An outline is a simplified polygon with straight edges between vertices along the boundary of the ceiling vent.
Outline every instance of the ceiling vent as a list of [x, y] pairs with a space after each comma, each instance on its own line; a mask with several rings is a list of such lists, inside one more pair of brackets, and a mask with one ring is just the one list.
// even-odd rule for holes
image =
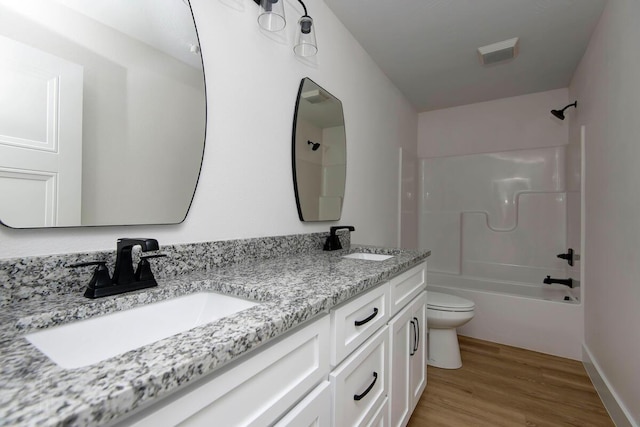
[[518, 55], [519, 47], [519, 39], [518, 37], [477, 48], [482, 65], [488, 65], [509, 60], [514, 58]]

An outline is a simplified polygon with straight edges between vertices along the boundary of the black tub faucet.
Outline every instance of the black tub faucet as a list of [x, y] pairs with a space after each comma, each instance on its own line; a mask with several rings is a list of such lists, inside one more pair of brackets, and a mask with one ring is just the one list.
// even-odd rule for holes
[[328, 236], [323, 248], [323, 250], [328, 251], [338, 250], [342, 249], [342, 246], [336, 231], [342, 229], [346, 229], [350, 231], [355, 231], [355, 228], [352, 226], [331, 226], [330, 229], [330, 235]]
[[543, 281], [544, 284], [551, 284], [555, 283], [559, 284], [573, 288], [573, 280], [572, 278], [564, 279], [559, 279], [551, 278], [548, 274], [547, 276]]

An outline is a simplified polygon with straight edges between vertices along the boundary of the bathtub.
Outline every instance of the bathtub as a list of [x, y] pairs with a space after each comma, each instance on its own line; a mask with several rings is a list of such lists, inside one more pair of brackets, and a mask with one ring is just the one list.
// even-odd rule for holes
[[427, 291], [441, 292], [455, 295], [472, 300], [475, 304], [475, 316], [469, 323], [458, 329], [458, 333], [462, 335], [578, 360], [582, 358], [583, 326], [583, 306], [579, 300], [580, 292], [579, 288], [572, 289], [558, 285], [551, 285], [516, 283], [435, 272], [427, 272]]

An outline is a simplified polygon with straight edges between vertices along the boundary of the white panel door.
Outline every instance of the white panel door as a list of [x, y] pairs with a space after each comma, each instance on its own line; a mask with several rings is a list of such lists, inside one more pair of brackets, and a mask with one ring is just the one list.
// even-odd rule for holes
[[33, 227], [81, 225], [82, 126], [83, 68], [79, 65], [5, 37], [0, 37], [0, 95], [4, 101], [0, 106], [0, 221], [13, 227]]

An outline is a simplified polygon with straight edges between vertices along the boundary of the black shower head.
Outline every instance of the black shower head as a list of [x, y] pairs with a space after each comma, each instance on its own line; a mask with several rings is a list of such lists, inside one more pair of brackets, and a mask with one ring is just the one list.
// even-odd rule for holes
[[321, 144], [319, 143], [315, 143], [311, 141], [308, 141], [308, 145], [311, 145], [312, 147], [312, 151], [317, 151]]
[[577, 101], [575, 101], [575, 102], [566, 106], [561, 110], [551, 110], [551, 114], [552, 114], [557, 118], [561, 120], [563, 120], [565, 119], [564, 112], [566, 109], [572, 106], [577, 108]]

